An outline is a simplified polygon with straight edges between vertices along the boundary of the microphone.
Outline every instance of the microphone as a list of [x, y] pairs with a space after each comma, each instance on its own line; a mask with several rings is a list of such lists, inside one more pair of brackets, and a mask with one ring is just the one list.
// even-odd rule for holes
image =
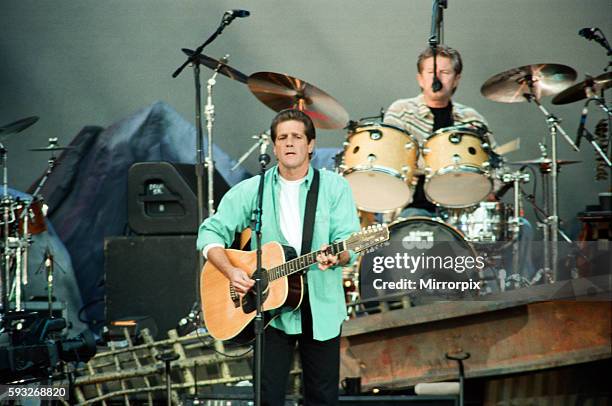
[[263, 134], [261, 134], [260, 151], [259, 160], [260, 165], [264, 167], [268, 165], [270, 162], [270, 157], [266, 152], [269, 144], [269, 140], [267, 132]]
[[439, 91], [442, 89], [442, 85], [436, 74], [434, 72], [434, 76], [432, 84], [432, 90], [434, 93]]
[[577, 138], [575, 143], [578, 148], [579, 148], [581, 139], [583, 135], [585, 127], [585, 124], [588, 113], [588, 104], [589, 100], [587, 100], [581, 114], [579, 126], [577, 132]]
[[578, 32], [579, 35], [587, 39], [588, 40], [592, 40], [596, 38], [595, 32], [599, 29], [595, 27], [587, 27], [580, 29]]
[[237, 18], [236, 17], [240, 18], [244, 18], [250, 16], [250, 12], [246, 10], [236, 9], [232, 9], [234, 10], [229, 10], [225, 12], [225, 15], [229, 16], [233, 18]]

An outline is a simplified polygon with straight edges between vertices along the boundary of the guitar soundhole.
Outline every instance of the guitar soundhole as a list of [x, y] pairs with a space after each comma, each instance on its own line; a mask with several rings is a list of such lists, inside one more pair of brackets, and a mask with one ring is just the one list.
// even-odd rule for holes
[[[256, 311], [256, 296], [254, 288], [253, 288], [243, 297], [242, 302], [242, 306], [243, 312], [247, 314]], [[262, 296], [262, 304], [267, 299], [268, 293], [268, 275], [267, 270], [263, 269], [261, 274]], [[255, 280], [258, 273], [256, 270], [251, 277], [251, 279]]]

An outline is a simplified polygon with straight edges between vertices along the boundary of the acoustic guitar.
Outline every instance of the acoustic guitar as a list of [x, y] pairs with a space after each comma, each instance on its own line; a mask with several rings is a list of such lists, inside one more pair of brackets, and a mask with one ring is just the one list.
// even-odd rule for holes
[[[241, 298], [231, 285], [229, 279], [210, 262], [206, 262], [201, 273], [200, 294], [205, 325], [211, 335], [216, 339], [243, 342], [249, 341], [254, 336], [251, 325], [256, 315], [255, 294], [253, 289]], [[262, 263], [263, 271], [261, 278], [263, 289], [263, 306], [265, 326], [273, 319], [267, 312], [287, 305], [294, 311], [301, 305], [303, 294], [303, 272], [317, 262], [316, 258], [320, 251], [314, 251], [295, 258], [295, 251], [290, 247], [285, 247], [275, 241], [262, 245]], [[389, 229], [383, 225], [373, 225], [353, 234], [345, 240], [331, 244], [328, 250], [335, 255], [348, 250], [358, 253], [371, 249], [389, 239]], [[246, 251], [226, 249], [226, 253], [232, 265], [244, 270], [251, 278], [255, 280], [256, 264], [256, 251]]]

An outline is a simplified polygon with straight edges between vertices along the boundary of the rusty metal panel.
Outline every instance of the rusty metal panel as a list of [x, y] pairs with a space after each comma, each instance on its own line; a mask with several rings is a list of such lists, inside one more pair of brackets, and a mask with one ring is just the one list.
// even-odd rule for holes
[[[445, 352], [470, 352], [471, 358], [465, 362], [466, 377], [489, 376], [541, 369], [584, 362], [611, 357], [611, 302], [555, 301], [512, 305], [508, 303], [446, 303], [439, 306], [433, 305], [388, 312], [375, 316], [367, 316], [368, 321], [346, 322], [341, 347], [342, 355], [341, 376], [361, 376], [364, 388], [381, 387], [402, 387], [424, 382], [457, 378], [457, 362], [445, 360]], [[401, 322], [399, 316], [420, 311], [424, 319], [419, 322]], [[444, 310], [449, 312], [435, 317], [434, 312]], [[372, 329], [368, 331], [366, 324], [377, 324]]]

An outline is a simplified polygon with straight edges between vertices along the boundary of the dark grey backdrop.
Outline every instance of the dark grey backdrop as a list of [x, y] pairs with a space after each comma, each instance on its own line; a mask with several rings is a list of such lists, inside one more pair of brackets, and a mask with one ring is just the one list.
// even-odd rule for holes
[[[89, 0], [76, 1], [4, 0], [0, 7], [0, 125], [32, 114], [42, 117], [34, 127], [5, 141], [9, 151], [10, 184], [24, 190], [45, 168], [47, 156], [27, 149], [46, 145], [46, 137], [57, 136], [64, 145], [86, 124], [107, 126], [156, 100], [165, 100], [187, 119], [193, 120], [192, 72], [186, 71], [178, 80], [169, 76], [183, 58], [179, 48], [199, 45], [216, 27], [225, 9], [245, 8], [252, 12], [250, 18], [236, 20], [206, 52], [215, 57], [230, 53], [230, 64], [248, 74], [258, 71], [275, 71], [297, 76], [325, 90], [341, 102], [353, 119], [374, 114], [397, 98], [414, 95], [418, 90], [414, 79], [416, 54], [426, 45], [430, 27], [431, 0], [290, 1], [276, 0], [251, 1]], [[610, 21], [612, 5], [609, 0], [574, 1], [570, 0], [451, 0], [445, 15], [445, 42], [461, 51], [466, 67], [456, 99], [483, 112], [500, 143], [521, 136], [522, 147], [511, 159], [535, 158], [538, 154], [537, 142], [547, 135], [544, 118], [531, 104], [497, 104], [480, 97], [479, 88], [489, 76], [519, 65], [546, 62], [566, 64], [576, 69], [580, 75], [601, 73], [607, 59], [601, 47], [578, 36], [576, 31], [585, 26], [600, 26], [611, 38]], [[251, 96], [246, 86], [221, 76], [215, 89], [216, 119], [215, 142], [236, 159], [249, 147], [250, 136], [265, 129], [274, 113]], [[564, 168], [561, 179], [561, 215], [569, 221], [586, 205], [597, 202], [597, 193], [609, 189], [609, 182], [594, 181], [594, 153], [587, 144], [576, 154], [560, 139], [560, 158], [584, 160], [582, 164]], [[574, 137], [582, 104], [552, 106], [551, 110], [560, 116], [567, 131]], [[319, 131], [319, 146], [341, 146], [345, 133], [339, 131]], [[257, 167], [252, 159], [247, 165], [252, 171]], [[204, 70], [204, 83], [210, 73]], [[588, 123], [595, 123], [595, 113]]]

